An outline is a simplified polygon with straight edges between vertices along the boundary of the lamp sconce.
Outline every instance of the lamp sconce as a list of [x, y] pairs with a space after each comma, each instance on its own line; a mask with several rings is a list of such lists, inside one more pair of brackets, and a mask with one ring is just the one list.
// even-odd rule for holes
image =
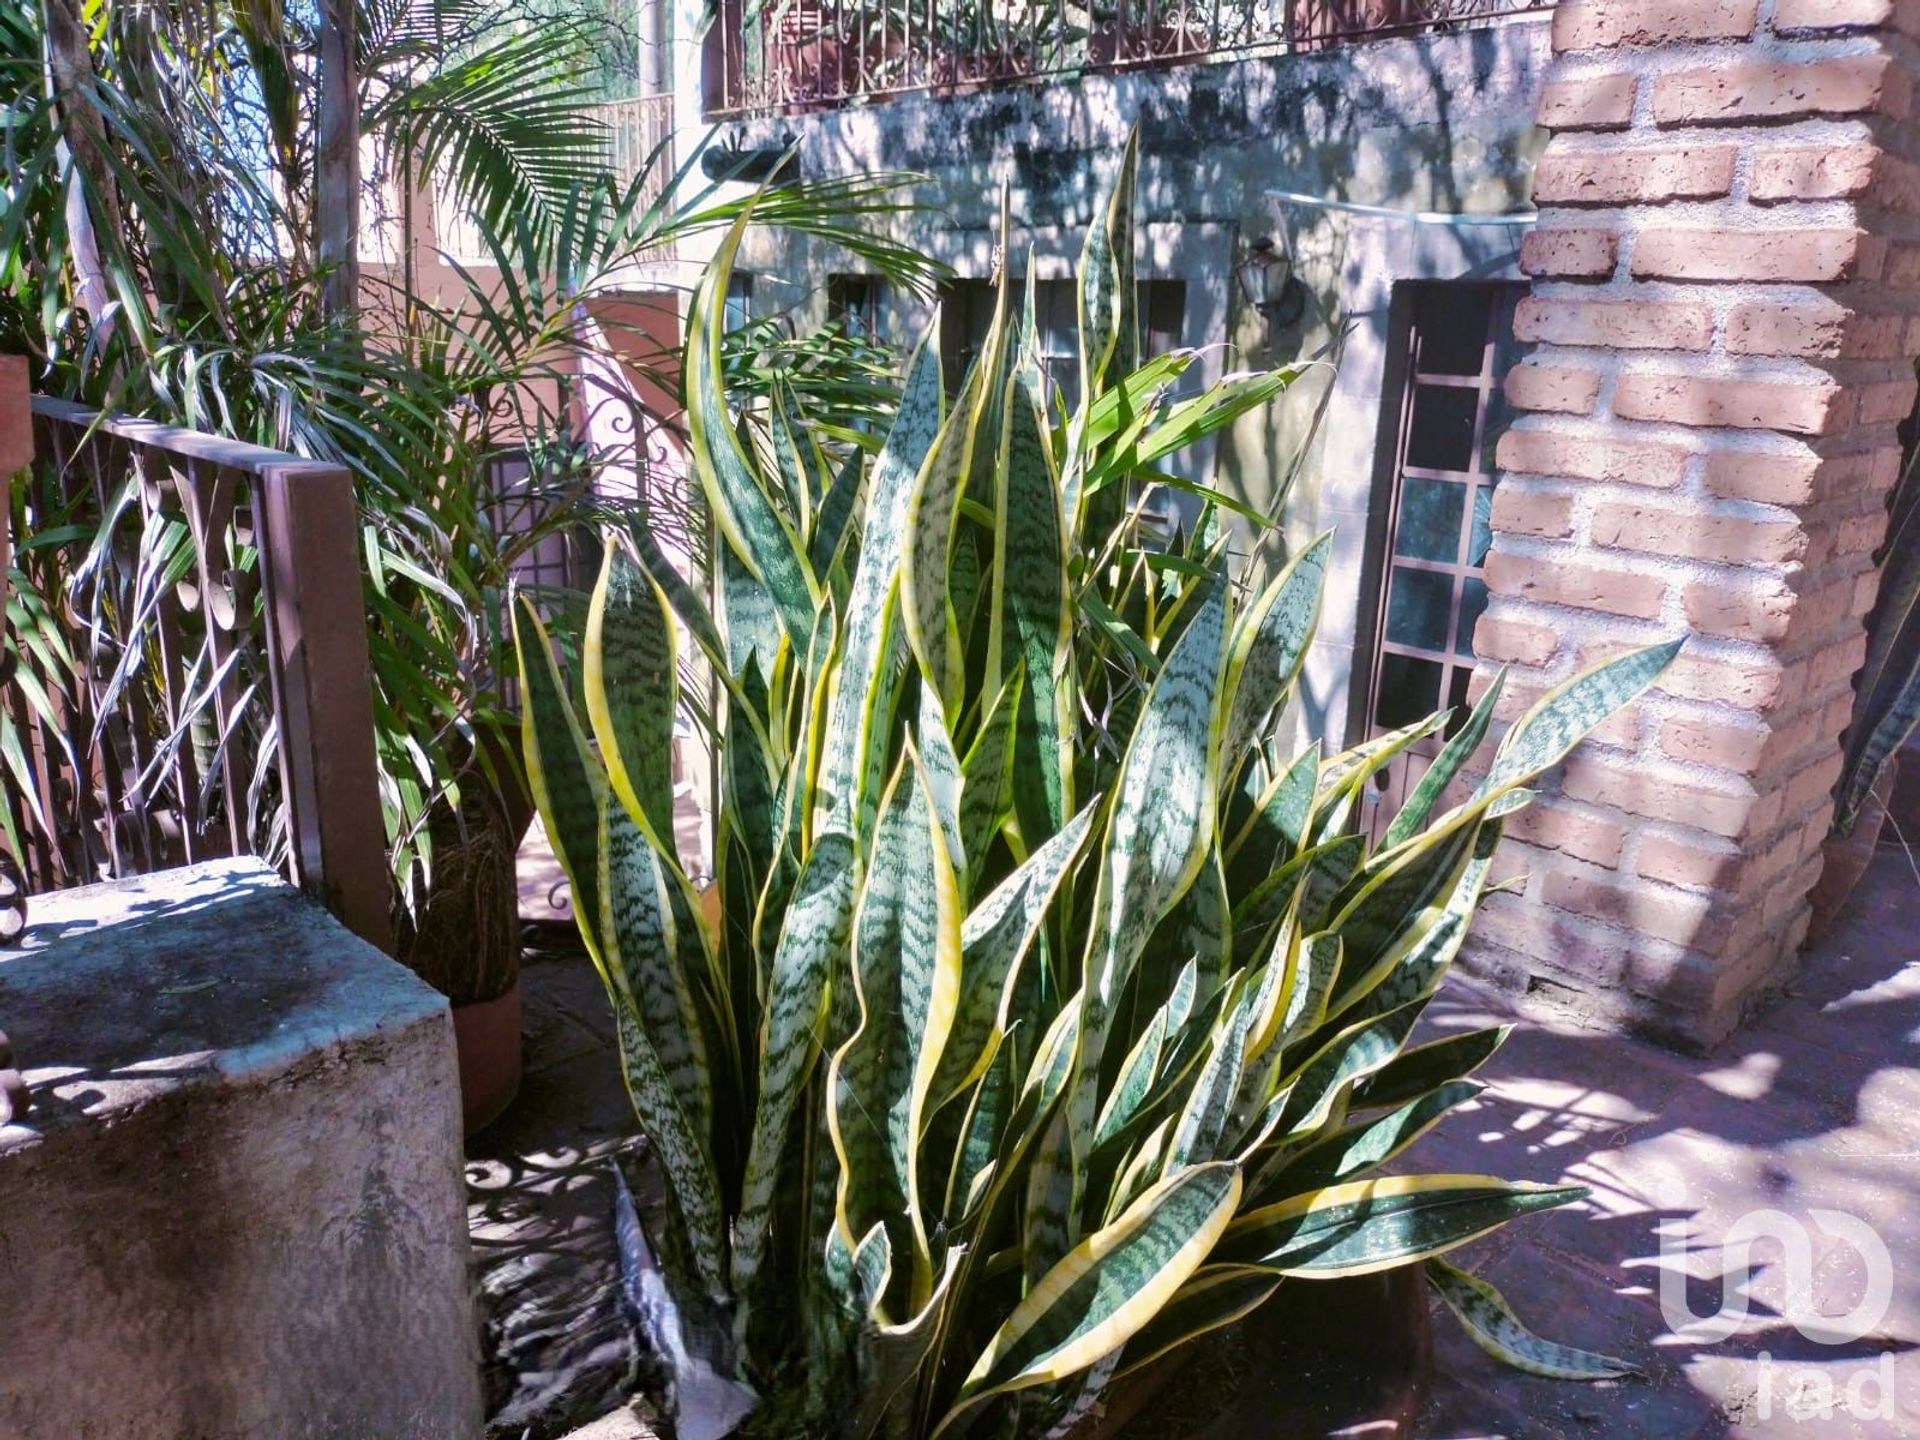
[[780, 174], [779, 184], [794, 184], [800, 177], [799, 157], [795, 152], [796, 136], [790, 131], [785, 133], [780, 144], [748, 147], [743, 132], [737, 131], [723, 143], [709, 146], [701, 152], [701, 167], [707, 179], [718, 182], [727, 181], [756, 185], [771, 181]]
[[1235, 268], [1237, 279], [1248, 304], [1264, 318], [1269, 340], [1275, 332], [1286, 329], [1299, 322], [1306, 311], [1307, 290], [1296, 274], [1290, 251], [1284, 252], [1269, 237], [1261, 237], [1248, 243]]

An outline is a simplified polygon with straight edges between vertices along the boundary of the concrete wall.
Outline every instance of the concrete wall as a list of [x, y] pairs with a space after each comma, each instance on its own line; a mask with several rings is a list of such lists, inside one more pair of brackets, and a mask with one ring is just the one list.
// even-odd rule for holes
[[447, 1003], [406, 970], [355, 938], [258, 862], [243, 859], [34, 898], [23, 948], [0, 952], [0, 1006], [33, 1098], [25, 1122], [0, 1126], [0, 1309], [6, 1342], [0, 1365], [0, 1436], [22, 1440], [469, 1440], [481, 1431], [476, 1332], [469, 1288], [457, 1083]]
[[[1200, 380], [1248, 365], [1320, 360], [1278, 407], [1222, 437], [1213, 471], [1217, 482], [1264, 510], [1282, 509], [1287, 545], [1336, 525], [1340, 538], [1321, 641], [1305, 685], [1304, 729], [1345, 741], [1365, 576], [1364, 547], [1393, 280], [1513, 276], [1522, 224], [1464, 229], [1349, 214], [1274, 200], [1273, 190], [1403, 210], [1498, 215], [1528, 209], [1535, 97], [1549, 54], [1547, 24], [1531, 19], [1323, 50], [1072, 78], [957, 95], [920, 95], [819, 113], [726, 123], [719, 134], [727, 143], [776, 144], [797, 136], [806, 176], [913, 170], [928, 176], [913, 197], [929, 208], [894, 221], [892, 231], [972, 278], [991, 274], [1000, 187], [1009, 186], [1016, 247], [1032, 247], [1041, 278], [1069, 276], [1096, 204], [1109, 185], [1128, 126], [1138, 119], [1142, 135], [1140, 276], [1186, 282], [1183, 344], [1207, 347]], [[741, 263], [755, 273], [755, 307], [789, 309], [804, 326], [826, 319], [828, 275], [861, 267], [825, 246], [765, 233], [752, 236]], [[1246, 242], [1265, 237], [1294, 252], [1312, 298], [1304, 321], [1272, 338], [1241, 297], [1232, 269]], [[930, 307], [895, 300], [893, 339], [911, 341], [930, 319]], [[679, 108], [683, 125], [695, 102], [683, 87]]]

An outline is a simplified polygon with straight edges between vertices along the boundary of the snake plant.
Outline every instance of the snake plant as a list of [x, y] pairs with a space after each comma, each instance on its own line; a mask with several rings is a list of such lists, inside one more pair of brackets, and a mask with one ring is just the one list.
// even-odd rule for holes
[[[1207, 519], [1226, 498], [1201, 489], [1202, 523], [1157, 539], [1142, 517], [1163, 457], [1270, 399], [1287, 374], [1234, 376], [1183, 400], [1169, 390], [1191, 355], [1134, 363], [1130, 148], [1118, 186], [1086, 243], [1081, 270], [1081, 403], [1056, 423], [1037, 363], [1029, 299], [1003, 279], [991, 334], [955, 397], [944, 395], [935, 341], [914, 352], [885, 446], [835, 465], [819, 424], [777, 392], [754, 416], [731, 412], [718, 365], [727, 278], [746, 216], [714, 259], [694, 302], [684, 364], [693, 462], [721, 539], [711, 610], [641, 527], [609, 538], [577, 676], [566, 674], [532, 604], [516, 606], [528, 764], [587, 942], [613, 1003], [627, 1086], [668, 1184], [648, 1237], [665, 1275], [670, 1345], [698, 1357], [680, 1370], [678, 1432], [910, 1437], [1063, 1435], [1116, 1378], [1252, 1310], [1282, 1286], [1427, 1262], [1514, 1217], [1573, 1202], [1582, 1192], [1475, 1175], [1376, 1173], [1477, 1085], [1466, 1077], [1504, 1038], [1500, 1029], [1407, 1044], [1468, 929], [1506, 818], [1530, 801], [1529, 784], [1665, 666], [1672, 646], [1630, 653], [1555, 688], [1486, 752], [1498, 684], [1465, 717], [1376, 845], [1353, 829], [1364, 789], [1388, 759], [1449, 722], [1443, 714], [1337, 754], [1282, 755], [1276, 735], [1318, 617], [1328, 539], [1307, 544], [1263, 589], [1248, 588]], [[719, 785], [713, 892], [697, 892], [675, 850], [669, 748], [687, 677], [710, 689]], [[1594, 1378], [1622, 1367], [1533, 1337], [1484, 1283], [1435, 1262], [1429, 1276], [1481, 1344], [1536, 1372]]]

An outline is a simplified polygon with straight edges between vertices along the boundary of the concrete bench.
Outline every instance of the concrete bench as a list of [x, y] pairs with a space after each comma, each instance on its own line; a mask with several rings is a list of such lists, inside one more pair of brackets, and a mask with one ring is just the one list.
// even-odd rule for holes
[[0, 1436], [21, 1440], [467, 1440], [480, 1433], [481, 1411], [462, 1178], [460, 1110], [450, 1016], [444, 998], [346, 930], [257, 861], [233, 859], [34, 899], [22, 948], [0, 952], [0, 1009], [33, 1097], [25, 1122], [0, 1127]]

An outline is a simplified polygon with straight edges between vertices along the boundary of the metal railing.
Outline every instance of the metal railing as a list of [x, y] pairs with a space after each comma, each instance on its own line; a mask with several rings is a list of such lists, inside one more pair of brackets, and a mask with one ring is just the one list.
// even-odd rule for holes
[[390, 893], [380, 804], [354, 490], [345, 468], [39, 396], [32, 401], [37, 452], [21, 506], [12, 654], [17, 673], [1, 704], [6, 824], [32, 892], [243, 853], [271, 858], [361, 937], [390, 948]]
[[[632, 185], [636, 179], [641, 180], [640, 198], [646, 202], [659, 199], [675, 169], [673, 138], [673, 95], [657, 94], [608, 103], [598, 108], [599, 117], [607, 127], [613, 170], [623, 186]], [[660, 259], [673, 258], [675, 246], [659, 246]]]
[[719, 116], [838, 105], [853, 98], [1000, 84], [1064, 73], [1161, 65], [1246, 53], [1310, 51], [1372, 38], [1483, 23], [1551, 10], [1554, 0], [1119, 0], [1101, 4], [1076, 0], [719, 0], [718, 18], [708, 34], [704, 83], [709, 114]]

